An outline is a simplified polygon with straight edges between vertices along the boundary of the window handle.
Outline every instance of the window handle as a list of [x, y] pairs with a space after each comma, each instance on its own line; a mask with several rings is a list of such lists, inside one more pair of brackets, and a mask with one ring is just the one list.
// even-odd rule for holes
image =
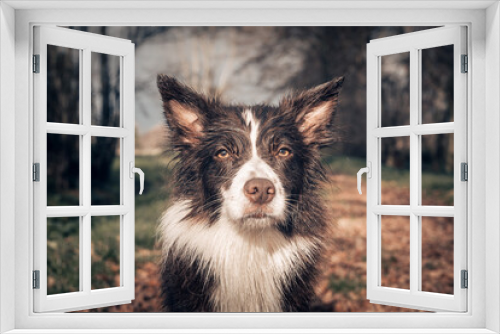
[[144, 188], [144, 172], [139, 168], [134, 167], [134, 162], [131, 161], [129, 164], [130, 169], [130, 178], [133, 179], [134, 179], [134, 173], [140, 174], [139, 175], [140, 179], [140, 188], [139, 195], [142, 195]]
[[362, 168], [357, 172], [357, 187], [359, 194], [362, 194], [361, 187], [361, 177], [363, 173], [367, 173], [367, 178], [371, 178], [371, 162], [367, 162], [368, 167]]

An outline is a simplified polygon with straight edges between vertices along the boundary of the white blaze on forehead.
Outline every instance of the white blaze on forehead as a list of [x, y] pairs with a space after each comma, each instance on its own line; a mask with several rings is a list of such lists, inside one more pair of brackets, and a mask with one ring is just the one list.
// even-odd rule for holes
[[251, 109], [247, 109], [243, 112], [246, 124], [246, 125], [250, 125], [251, 122], [253, 118], [253, 113], [252, 115]]
[[249, 126], [251, 130], [250, 133], [250, 137], [252, 152], [252, 157], [258, 157], [257, 148], [257, 141], [259, 124], [257, 120], [255, 118], [251, 110], [247, 109], [244, 113], [245, 119], [247, 126]]

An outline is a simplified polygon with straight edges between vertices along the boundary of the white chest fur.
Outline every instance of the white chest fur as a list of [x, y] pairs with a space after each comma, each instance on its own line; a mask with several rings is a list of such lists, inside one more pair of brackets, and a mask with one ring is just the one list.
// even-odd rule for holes
[[188, 201], [176, 203], [167, 210], [162, 218], [159, 232], [163, 243], [163, 252], [175, 251], [176, 255], [185, 257], [190, 260], [197, 259], [202, 266], [216, 278], [215, 288], [211, 297], [212, 302], [218, 312], [281, 312], [281, 303], [283, 292], [283, 288], [287, 286], [292, 274], [301, 267], [314, 248], [313, 242], [302, 237], [288, 238], [278, 231], [272, 228], [264, 230], [241, 230], [232, 222], [222, 218], [213, 225], [194, 223], [184, 220], [188, 209]]

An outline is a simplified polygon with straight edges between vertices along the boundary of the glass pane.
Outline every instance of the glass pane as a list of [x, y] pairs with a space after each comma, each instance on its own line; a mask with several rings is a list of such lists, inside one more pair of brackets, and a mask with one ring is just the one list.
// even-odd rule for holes
[[454, 65], [454, 45], [433, 48], [421, 50], [421, 55], [422, 69], [421, 73], [422, 87], [422, 123], [453, 122], [454, 116], [454, 73], [453, 69]]
[[394, 137], [390, 138], [381, 138], [381, 177], [382, 205], [410, 205], [410, 177], [409, 173], [410, 157], [410, 137]]
[[79, 72], [80, 68], [79, 61], [79, 50], [57, 46], [47, 45], [47, 121], [51, 122], [79, 124], [79, 96], [80, 92], [79, 77]]
[[79, 227], [80, 217], [66, 217], [64, 218], [47, 218], [47, 294], [55, 294], [79, 291]]
[[120, 199], [120, 138], [96, 137], [92, 137], [91, 144], [91, 204], [94, 205], [120, 205]]
[[421, 217], [422, 241], [422, 291], [450, 294], [453, 294], [454, 284], [454, 219], [449, 217]]
[[409, 89], [410, 73], [409, 75], [410, 53], [408, 52], [403, 53], [381, 56], [381, 127], [410, 125], [410, 110]]
[[381, 216], [381, 244], [382, 248], [381, 259], [381, 286], [405, 289], [410, 289], [410, 218], [407, 216]]
[[91, 121], [92, 125], [109, 126], [116, 127], [120, 126], [120, 57], [106, 54], [91, 52], [91, 77], [91, 90], [92, 102], [91, 100], [92, 112]]
[[422, 151], [422, 205], [437, 205], [454, 206], [454, 134], [439, 134], [437, 135], [426, 135], [421, 137]]
[[47, 206], [59, 206], [80, 205], [79, 186], [80, 170], [79, 161], [80, 137], [75, 135], [47, 134]]
[[91, 289], [99, 289], [120, 286], [120, 216], [93, 216], [91, 219], [92, 260]]

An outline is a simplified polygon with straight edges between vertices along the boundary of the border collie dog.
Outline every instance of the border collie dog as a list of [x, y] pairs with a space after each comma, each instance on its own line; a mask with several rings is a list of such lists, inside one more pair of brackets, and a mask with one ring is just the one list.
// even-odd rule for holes
[[322, 182], [326, 181], [326, 174], [320, 163], [320, 148], [333, 142], [336, 138], [334, 120], [343, 76], [314, 88], [284, 97], [278, 106], [258, 105], [254, 106], [226, 105], [216, 99], [203, 96], [171, 77], [158, 75], [157, 84], [162, 98], [169, 143], [176, 156], [173, 201], [160, 220], [159, 233], [162, 246], [161, 272], [163, 305], [165, 311], [190, 312], [262, 312], [307, 311], [314, 295], [313, 286], [329, 222], [320, 194]]

